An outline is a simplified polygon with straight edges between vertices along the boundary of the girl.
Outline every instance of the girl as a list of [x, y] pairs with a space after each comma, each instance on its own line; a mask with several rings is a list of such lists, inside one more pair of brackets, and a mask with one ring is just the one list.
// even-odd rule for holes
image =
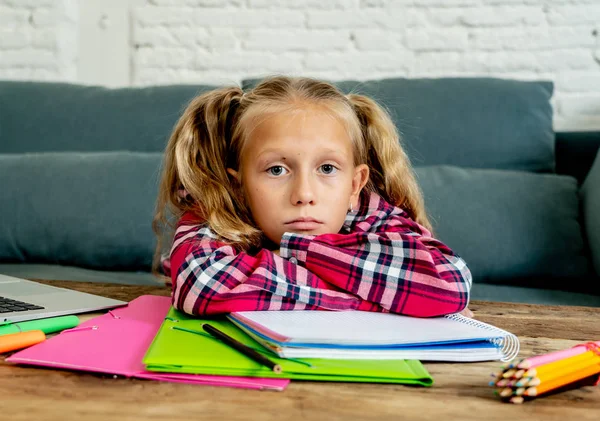
[[245, 93], [238, 87], [216, 89], [192, 100], [177, 124], [167, 146], [154, 226], [159, 239], [154, 270], [160, 265], [161, 239], [169, 227], [167, 215], [172, 214], [178, 220], [169, 257], [162, 264], [173, 285], [173, 306], [189, 314], [201, 315], [253, 310], [347, 310], [382, 311], [422, 317], [459, 312], [467, 306], [472, 279], [465, 262], [432, 235], [422, 198], [408, 159], [400, 145], [398, 133], [388, 114], [369, 97], [344, 94], [330, 84], [306, 78], [272, 77]]

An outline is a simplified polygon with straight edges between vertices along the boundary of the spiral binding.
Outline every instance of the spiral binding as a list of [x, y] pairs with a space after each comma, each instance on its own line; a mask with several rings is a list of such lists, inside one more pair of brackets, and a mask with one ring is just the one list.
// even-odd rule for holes
[[467, 325], [484, 329], [498, 334], [499, 336], [495, 338], [487, 339], [491, 343], [498, 347], [503, 355], [500, 361], [505, 362], [513, 360], [518, 355], [520, 348], [520, 342], [516, 336], [504, 330], [480, 321], [479, 321], [465, 317], [457, 313], [457, 314], [446, 315], [444, 317]]

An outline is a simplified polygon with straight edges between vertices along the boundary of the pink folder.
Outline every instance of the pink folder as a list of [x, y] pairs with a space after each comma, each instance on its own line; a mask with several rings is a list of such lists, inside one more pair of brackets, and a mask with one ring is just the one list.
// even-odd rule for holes
[[126, 306], [112, 310], [106, 314], [89, 320], [72, 329], [66, 330], [43, 342], [16, 353], [5, 360], [13, 363], [111, 374], [137, 378], [174, 382], [255, 389], [284, 390], [289, 383], [289, 379], [276, 379], [169, 373], [158, 373], [146, 371], [142, 359], [163, 321], [170, 307], [170, 298], [158, 296], [146, 295], [133, 300]]

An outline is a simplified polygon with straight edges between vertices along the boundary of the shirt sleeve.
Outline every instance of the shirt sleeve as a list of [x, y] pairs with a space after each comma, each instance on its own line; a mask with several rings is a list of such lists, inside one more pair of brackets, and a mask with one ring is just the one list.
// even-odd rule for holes
[[322, 280], [304, 268], [265, 249], [254, 255], [236, 251], [232, 246], [218, 241], [203, 233], [204, 228], [181, 226], [176, 234], [171, 254], [171, 275], [173, 283], [173, 304], [177, 309], [193, 315], [201, 315], [225, 313], [237, 311], [272, 310], [312, 310], [316, 309], [339, 310], [349, 310], [358, 308], [362, 300]]
[[386, 214], [380, 217], [372, 217], [358, 226], [356, 231], [346, 234], [328, 234], [313, 236], [290, 233], [284, 233], [280, 250], [281, 256], [296, 261], [321, 279], [372, 303], [378, 304], [389, 312], [420, 317], [428, 317], [460, 312], [468, 305], [472, 276], [465, 262], [443, 243], [433, 238], [427, 230], [408, 217], [404, 212], [394, 207], [399, 212]]

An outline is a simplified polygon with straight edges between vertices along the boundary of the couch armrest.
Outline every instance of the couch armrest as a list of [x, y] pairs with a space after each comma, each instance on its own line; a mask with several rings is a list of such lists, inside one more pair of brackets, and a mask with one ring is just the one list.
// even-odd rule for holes
[[596, 155], [594, 162], [582, 186], [580, 191], [585, 228], [596, 273], [600, 275], [600, 150]]
[[597, 152], [600, 148], [600, 131], [589, 131], [585, 132], [556, 132], [556, 139], [555, 149], [556, 159], [556, 173], [563, 175], [569, 175], [575, 177], [578, 181], [579, 186], [582, 185], [593, 163]]

